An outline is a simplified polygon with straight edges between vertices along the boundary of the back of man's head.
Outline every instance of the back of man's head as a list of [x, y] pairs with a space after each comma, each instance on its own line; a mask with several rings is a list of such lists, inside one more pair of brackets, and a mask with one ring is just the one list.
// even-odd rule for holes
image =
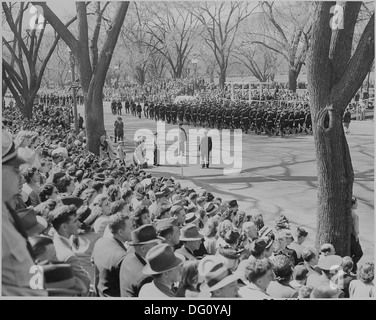
[[303, 260], [308, 263], [315, 258], [317, 254], [317, 250], [313, 248], [305, 248], [304, 250], [303, 248], [302, 256]]
[[120, 213], [120, 212], [110, 216], [109, 221], [108, 228], [109, 226], [109, 230], [114, 236], [121, 228], [122, 230], [125, 226], [126, 221], [129, 219], [129, 216], [123, 213]]
[[252, 259], [247, 265], [245, 271], [245, 277], [251, 282], [255, 283], [258, 279], [262, 277], [266, 274], [268, 270], [272, 270], [273, 266], [272, 262], [268, 259], [266, 258], [262, 258], [264, 259]]

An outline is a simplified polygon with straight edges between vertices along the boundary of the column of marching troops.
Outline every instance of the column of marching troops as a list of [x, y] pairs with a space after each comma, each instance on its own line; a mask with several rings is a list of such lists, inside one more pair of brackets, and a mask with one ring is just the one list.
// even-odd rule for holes
[[[253, 102], [249, 105], [244, 103], [239, 103], [232, 106], [230, 105], [225, 106], [220, 103], [192, 103], [194, 102], [176, 104], [170, 103], [163, 103], [145, 102], [143, 108], [139, 102], [132, 101], [125, 101], [125, 113], [141, 119], [142, 115], [147, 118], [153, 119], [156, 121], [163, 121], [169, 124], [183, 123], [189, 125], [207, 127], [205, 128], [230, 129], [241, 129], [245, 134], [249, 131], [253, 131], [257, 134], [265, 133], [269, 136], [273, 135], [282, 136], [286, 134], [294, 134], [301, 133], [312, 134], [312, 124], [311, 115], [308, 103], [300, 104], [296, 106], [286, 102], [282, 102], [281, 106], [277, 107], [273, 106], [273, 103]], [[112, 100], [112, 113], [121, 115], [121, 111], [123, 106], [120, 100]]]
[[[74, 103], [73, 102], [73, 96], [72, 94], [68, 95], [68, 94], [42, 93], [43, 94], [39, 94], [39, 104], [42, 104], [48, 106], [54, 105], [57, 106], [63, 106]], [[84, 104], [84, 98], [82, 94], [76, 94], [76, 100], [77, 104], [82, 105]]]

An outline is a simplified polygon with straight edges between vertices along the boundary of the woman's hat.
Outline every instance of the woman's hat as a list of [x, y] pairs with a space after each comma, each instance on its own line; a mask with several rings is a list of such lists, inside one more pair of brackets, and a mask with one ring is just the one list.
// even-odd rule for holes
[[155, 246], [148, 251], [145, 258], [147, 262], [143, 269], [143, 273], [147, 275], [153, 275], [158, 274], [172, 270], [182, 265], [184, 261], [178, 257], [174, 254], [173, 249], [169, 244], [163, 243]]
[[211, 217], [209, 216], [213, 216], [218, 212], [219, 206], [215, 204], [214, 204], [211, 202], [205, 204], [204, 209], [208, 216]]
[[162, 238], [164, 237], [157, 236], [157, 234], [156, 230], [153, 225], [149, 224], [145, 224], [136, 229], [132, 231], [131, 235], [132, 241], [127, 244], [132, 245], [130, 246], [141, 245], [156, 242], [160, 242], [166, 239]]
[[234, 259], [232, 260], [239, 259], [241, 255], [241, 253], [243, 251], [238, 251], [231, 247], [219, 247], [218, 249], [218, 253], [224, 257], [228, 259]]
[[81, 207], [83, 204], [83, 200], [80, 198], [72, 196], [68, 196], [61, 199], [61, 200], [64, 205], [75, 205], [77, 209]]
[[201, 260], [199, 264], [199, 272], [204, 276], [205, 282], [201, 287], [201, 291], [207, 291], [211, 292], [224, 287], [229, 284], [239, 279], [240, 279], [240, 274], [236, 273], [232, 273], [231, 269], [228, 269], [220, 258], [213, 256], [207, 256]]
[[179, 240], [182, 241], [195, 241], [200, 240], [205, 237], [204, 236], [198, 232], [198, 229], [196, 225], [192, 224], [189, 224], [180, 229], [180, 236]]
[[38, 235], [48, 227], [48, 223], [47, 220], [40, 216], [38, 216], [34, 210], [29, 208], [25, 208], [27, 209], [21, 209], [17, 211], [16, 212], [21, 221], [24, 228], [28, 236], [30, 237]]

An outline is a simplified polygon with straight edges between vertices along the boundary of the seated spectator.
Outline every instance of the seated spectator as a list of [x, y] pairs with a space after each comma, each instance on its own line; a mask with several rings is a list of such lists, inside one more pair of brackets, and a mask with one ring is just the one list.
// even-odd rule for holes
[[89, 274], [84, 270], [79, 261], [79, 260], [72, 250], [69, 240], [72, 235], [74, 236], [78, 235], [78, 231], [81, 223], [77, 220], [76, 213], [76, 207], [63, 205], [51, 212], [49, 216], [51, 224], [56, 231], [53, 241], [55, 246], [58, 261], [71, 264], [73, 268], [76, 281], [82, 283], [85, 289], [83, 290], [82, 294], [86, 294], [89, 290], [90, 282]]
[[306, 238], [308, 234], [308, 232], [302, 227], [297, 227], [296, 235], [296, 239], [294, 239], [289, 245], [288, 243], [288, 248], [289, 248], [295, 251], [297, 256], [297, 260], [296, 262], [297, 264], [301, 262], [303, 262], [302, 253], [304, 246], [302, 245]]
[[357, 277], [358, 279], [350, 282], [349, 288], [349, 292], [350, 298], [359, 298], [363, 299], [370, 298], [375, 298], [375, 289], [373, 281], [374, 279], [374, 264], [371, 262], [366, 262], [359, 267]]
[[255, 259], [249, 259], [245, 269], [245, 276], [249, 283], [244, 286], [240, 288], [239, 293], [240, 297], [250, 299], [272, 299], [267, 292], [267, 289], [271, 281], [275, 280], [275, 275], [273, 269], [273, 264], [268, 258], [264, 258], [259, 260]]
[[108, 225], [110, 213], [111, 213], [110, 208], [110, 203], [107, 196], [103, 194], [99, 194], [101, 195], [97, 195], [93, 202], [91, 209], [92, 210], [91, 215], [86, 219], [89, 220], [95, 220], [93, 227], [95, 232], [102, 236], [107, 225]]
[[291, 287], [297, 290], [302, 287], [306, 285], [308, 273], [308, 269], [303, 265], [301, 264], [294, 267], [293, 274], [292, 276], [293, 280], [289, 283]]
[[217, 239], [217, 235], [218, 219], [214, 217], [210, 218], [209, 218], [204, 227], [202, 231], [202, 233], [204, 236], [204, 245], [209, 255], [213, 255], [215, 254], [217, 249], [216, 245]]
[[234, 229], [234, 227], [231, 221], [229, 220], [225, 220], [221, 222], [220, 222], [218, 226], [218, 235], [216, 243], [216, 248], [219, 248], [220, 246], [225, 247], [227, 244], [224, 238], [226, 233], [229, 231], [235, 230]]
[[293, 270], [293, 266], [290, 259], [286, 256], [282, 255], [277, 255], [273, 260], [273, 269], [275, 276], [275, 280], [271, 281], [268, 287], [266, 292], [272, 297], [277, 298], [295, 298], [298, 296], [298, 292], [294, 288], [290, 286], [290, 282], [292, 279]]
[[134, 228], [136, 229], [143, 225], [151, 223], [150, 214], [147, 206], [143, 206], [136, 208], [136, 210], [134, 212], [134, 218], [133, 222], [134, 224]]
[[176, 252], [183, 256], [186, 260], [197, 260], [198, 256], [195, 255], [195, 251], [199, 249], [201, 245], [202, 241], [204, 237], [201, 233], [199, 233], [197, 226], [193, 224], [189, 224], [191, 225], [187, 225], [180, 229], [180, 240], [183, 244], [182, 248], [177, 249]]
[[217, 298], [232, 298], [239, 297], [239, 289], [237, 281], [240, 277], [240, 275], [236, 273], [232, 273], [221, 260], [216, 257], [212, 256], [208, 256], [201, 260], [198, 267], [205, 281], [200, 288], [200, 295], [198, 296]]
[[315, 274], [316, 276], [320, 276], [321, 274], [321, 270], [318, 266], [319, 256], [319, 251], [315, 248], [307, 248], [302, 250], [302, 257], [304, 261], [304, 265], [308, 270], [308, 276]]
[[58, 261], [57, 259], [55, 245], [54, 247], [53, 239], [49, 237], [41, 235], [37, 235], [39, 236], [34, 236], [29, 238], [29, 241], [32, 249], [33, 257], [34, 260], [36, 264], [39, 264], [47, 262], [54, 262]]
[[346, 256], [342, 258], [342, 268], [332, 279], [332, 280], [336, 286], [344, 292], [344, 298], [349, 298], [349, 286], [351, 282], [352, 281], [356, 279], [356, 275], [352, 274], [353, 265], [353, 261], [351, 257], [347, 256]]
[[329, 256], [325, 256], [320, 259], [318, 263], [318, 267], [322, 270], [322, 274], [320, 275], [313, 273], [310, 274], [307, 279], [307, 285], [314, 288], [318, 288], [322, 286], [331, 286], [329, 285], [335, 286], [333, 280], [332, 282], [332, 277], [336, 275], [339, 270], [342, 263], [342, 258], [337, 255], [331, 255]]
[[158, 244], [160, 244], [164, 239], [158, 236], [155, 228], [151, 224], [147, 225], [144, 225], [132, 231], [131, 235], [132, 241], [127, 244], [133, 246], [134, 250], [130, 250], [123, 260], [120, 270], [120, 292], [122, 297], [138, 297], [140, 288], [144, 284], [153, 280], [147, 275], [143, 273], [143, 268], [146, 263], [145, 257], [149, 250]]
[[92, 255], [92, 261], [95, 266], [96, 276], [96, 280], [95, 285], [97, 294], [101, 297], [120, 297], [120, 270], [123, 260], [127, 253], [127, 250], [124, 245], [124, 242], [131, 240], [131, 233], [133, 230], [132, 222], [129, 217], [121, 213], [117, 213], [109, 218], [109, 230], [111, 233], [112, 237], [103, 238], [103, 237], [96, 241]]
[[200, 292], [198, 288], [199, 280], [199, 274], [198, 269], [199, 261], [187, 261], [182, 265], [181, 278], [179, 281], [179, 286], [175, 297], [187, 297], [191, 298], [198, 297]]
[[25, 182], [23, 186], [22, 191], [28, 196], [30, 203], [26, 203], [34, 207], [41, 203], [40, 196], [40, 188], [38, 185], [40, 180], [40, 176], [38, 171], [37, 168], [33, 167], [28, 167], [30, 168], [25, 169], [22, 173], [25, 179]]
[[180, 229], [178, 227], [178, 223], [176, 218], [165, 218], [156, 221], [155, 226], [158, 236], [159, 236], [165, 239], [163, 243], [167, 243], [170, 245], [174, 248], [175, 246], [179, 244], [180, 233]]
[[145, 284], [141, 288], [139, 294], [139, 298], [158, 298], [175, 297], [175, 293], [171, 289], [174, 283], [180, 280], [181, 276], [181, 268], [183, 261], [175, 255], [171, 246], [167, 244], [158, 244], [150, 249], [145, 258], [146, 258], [147, 265], [143, 269], [143, 274], [150, 275], [153, 277], [153, 281]]

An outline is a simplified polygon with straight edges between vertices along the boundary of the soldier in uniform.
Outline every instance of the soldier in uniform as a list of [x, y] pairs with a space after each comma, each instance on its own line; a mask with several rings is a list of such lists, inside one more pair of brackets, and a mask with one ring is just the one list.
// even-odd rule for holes
[[182, 104], [180, 104], [178, 108], [178, 116], [179, 122], [183, 123], [185, 110], [184, 109], [184, 105]]
[[177, 116], [178, 108], [176, 104], [173, 104], [171, 108], [171, 115], [172, 123], [175, 124], [176, 124], [177, 118]]
[[224, 114], [225, 128], [228, 129], [231, 127], [231, 123], [232, 113], [231, 109], [226, 109], [228, 110], [225, 110]]
[[166, 110], [166, 106], [163, 104], [161, 104], [159, 110], [159, 119], [164, 122], [165, 120]]
[[270, 138], [272, 134], [272, 133], [274, 118], [273, 120], [273, 115], [271, 111], [272, 110], [268, 110], [268, 111], [265, 116], [265, 121], [266, 133], [267, 133]]
[[160, 118], [159, 117], [160, 103], [157, 103], [155, 106], [155, 121], [159, 121]]
[[154, 119], [154, 104], [155, 103], [151, 102], [148, 109], [149, 117], [152, 119]]
[[213, 105], [212, 105], [209, 110], [210, 127], [213, 128], [215, 127], [216, 113], [216, 111]]
[[135, 102], [133, 101], [132, 100], [131, 111], [132, 116], [136, 116], [136, 106], [137, 106]]
[[144, 106], [144, 116], [145, 118], [149, 118], [149, 105], [147, 101], [145, 101]]
[[309, 107], [305, 115], [305, 121], [304, 125], [306, 134], [312, 134], [312, 120], [311, 115]]
[[248, 133], [249, 125], [249, 110], [247, 108], [243, 108], [241, 114], [241, 122], [242, 132], [245, 132], [246, 135]]
[[233, 112], [233, 129], [240, 129], [241, 112], [239, 108], [240, 107], [236, 108], [235, 108]]
[[196, 127], [197, 123], [197, 108], [194, 104], [192, 107], [192, 111], [191, 115], [192, 121], [195, 127]]
[[262, 131], [263, 117], [263, 112], [261, 108], [259, 107], [257, 110], [255, 117], [255, 126], [256, 124], [255, 132], [258, 136]]
[[201, 108], [200, 121], [201, 126], [205, 127], [206, 125], [207, 114], [206, 111], [206, 107], [202, 106], [204, 107]]
[[113, 115], [117, 114], [116, 113], [117, 104], [114, 98], [111, 103], [111, 110]]
[[140, 120], [141, 118], [142, 107], [139, 101], [136, 107], [137, 113], [137, 114], [139, 118]]
[[216, 119], [217, 129], [220, 130], [222, 129], [223, 113], [223, 109], [220, 107], [219, 106], [216, 114]]
[[171, 122], [171, 105], [169, 104], [167, 104], [165, 108], [165, 113], [166, 121], [169, 125]]
[[187, 122], [187, 125], [190, 125], [191, 120], [192, 122], [191, 115], [191, 105], [187, 105], [186, 109], [185, 110], [185, 118]]
[[120, 99], [119, 99], [117, 103], [117, 113], [118, 115], [122, 115], [122, 103]]
[[125, 103], [125, 108], [126, 114], [129, 114], [130, 105], [128, 99]]

